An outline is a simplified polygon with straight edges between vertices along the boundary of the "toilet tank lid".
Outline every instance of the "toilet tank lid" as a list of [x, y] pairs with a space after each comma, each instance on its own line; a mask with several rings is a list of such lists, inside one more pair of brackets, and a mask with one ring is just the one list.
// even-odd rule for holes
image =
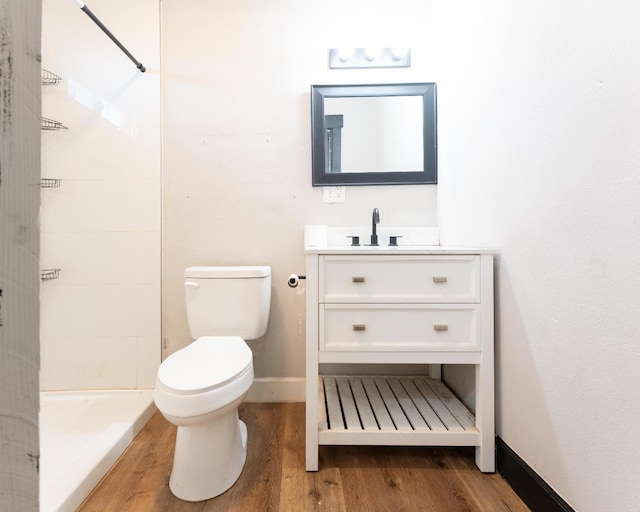
[[271, 276], [271, 268], [268, 266], [193, 266], [185, 269], [184, 277], [189, 278], [205, 278], [214, 279], [237, 278], [257, 278]]

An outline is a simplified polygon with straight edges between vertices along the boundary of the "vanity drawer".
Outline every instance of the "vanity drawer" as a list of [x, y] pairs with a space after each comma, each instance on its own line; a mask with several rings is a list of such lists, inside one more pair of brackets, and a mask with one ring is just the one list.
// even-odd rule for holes
[[319, 308], [319, 342], [321, 351], [403, 351], [440, 350], [478, 350], [479, 315], [476, 306], [435, 306], [403, 304], [394, 305], [368, 304], [340, 305], [327, 304]]
[[360, 303], [364, 302], [385, 303], [478, 303], [480, 299], [480, 257], [473, 255], [422, 256], [407, 255], [343, 256], [330, 255], [322, 257], [323, 261], [320, 266], [319, 287], [319, 301], [327, 303]]

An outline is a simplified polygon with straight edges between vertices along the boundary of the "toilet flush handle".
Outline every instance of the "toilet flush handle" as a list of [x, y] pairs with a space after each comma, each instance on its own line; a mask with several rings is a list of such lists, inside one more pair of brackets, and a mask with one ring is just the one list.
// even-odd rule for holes
[[190, 281], [185, 281], [185, 285], [187, 288], [191, 288], [196, 289], [200, 287], [200, 284], [196, 282]]

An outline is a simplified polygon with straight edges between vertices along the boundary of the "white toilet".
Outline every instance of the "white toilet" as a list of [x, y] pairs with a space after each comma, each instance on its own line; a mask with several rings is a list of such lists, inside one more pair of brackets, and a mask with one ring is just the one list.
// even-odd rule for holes
[[190, 332], [195, 341], [166, 358], [158, 370], [155, 391], [155, 404], [168, 421], [178, 426], [174, 460], [169, 486], [174, 495], [186, 501], [201, 501], [220, 495], [232, 486], [240, 475], [246, 459], [247, 431], [245, 424], [239, 420], [237, 409], [247, 393], [253, 381], [252, 352], [244, 340], [260, 338], [266, 332], [270, 308], [271, 290], [271, 272], [269, 266], [209, 267], [188, 267], [185, 271], [186, 310]]

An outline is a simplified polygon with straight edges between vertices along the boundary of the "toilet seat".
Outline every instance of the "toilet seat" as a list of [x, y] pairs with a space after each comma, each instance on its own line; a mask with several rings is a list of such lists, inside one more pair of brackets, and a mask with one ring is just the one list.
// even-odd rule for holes
[[167, 357], [160, 365], [157, 376], [157, 384], [169, 393], [176, 395], [191, 395], [204, 393], [221, 388], [245, 374], [252, 365], [252, 352], [243, 339], [237, 336], [203, 336], [184, 348]]

